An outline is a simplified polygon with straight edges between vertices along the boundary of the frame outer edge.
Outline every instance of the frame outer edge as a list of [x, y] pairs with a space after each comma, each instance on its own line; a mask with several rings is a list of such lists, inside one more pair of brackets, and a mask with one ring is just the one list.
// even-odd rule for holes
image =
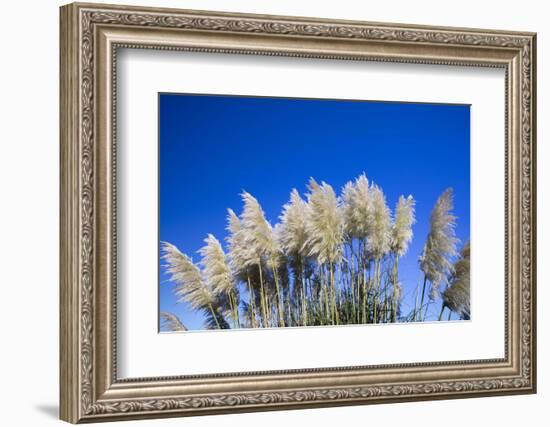
[[[523, 210], [527, 228], [523, 259], [527, 258], [523, 303], [528, 315], [523, 317], [523, 345], [518, 357], [527, 362], [521, 378], [513, 379], [499, 391], [498, 378], [493, 381], [464, 382], [471, 395], [452, 389], [452, 384], [420, 384], [421, 390], [405, 388], [395, 396], [385, 395], [393, 390], [378, 387], [372, 394], [355, 396], [356, 389], [346, 389], [336, 396], [337, 389], [323, 389], [310, 395], [302, 390], [296, 391], [300, 399], [288, 392], [271, 391], [261, 394], [234, 394], [225, 402], [226, 396], [199, 396], [186, 399], [157, 399], [97, 401], [94, 373], [95, 332], [89, 318], [94, 314], [97, 294], [92, 294], [97, 278], [89, 269], [95, 265], [94, 243], [88, 239], [95, 238], [97, 224], [94, 220], [95, 178], [96, 166], [94, 152], [95, 109], [89, 110], [89, 103], [95, 103], [94, 68], [90, 73], [88, 61], [94, 66], [94, 37], [85, 32], [90, 21], [81, 19], [81, 12], [87, 7], [100, 13], [125, 11], [146, 13], [158, 10], [167, 13], [194, 13], [201, 30], [228, 31], [215, 25], [229, 17], [241, 17], [253, 24], [267, 25], [265, 33], [283, 34], [283, 30], [273, 25], [269, 18], [284, 19], [292, 34], [305, 37], [324, 37], [328, 39], [363, 38], [362, 33], [333, 33], [328, 24], [352, 25], [341, 21], [319, 21], [315, 18], [267, 17], [256, 15], [221, 13], [77, 3], [61, 7], [60, 55], [60, 162], [61, 166], [60, 229], [60, 418], [71, 423], [174, 416], [242, 412], [373, 403], [419, 400], [536, 392], [536, 194], [536, 97], [536, 35], [532, 33], [513, 33], [468, 29], [457, 42], [454, 31], [462, 32], [457, 28], [422, 27], [406, 26], [396, 29], [398, 40], [415, 41], [417, 32], [421, 43], [433, 45], [477, 44], [523, 50], [527, 64], [519, 63], [528, 69], [527, 86], [520, 93], [529, 95], [523, 100], [528, 119], [520, 123], [530, 135], [524, 141], [526, 169], [526, 206]], [[257, 30], [251, 26], [244, 28], [238, 27], [236, 32], [250, 33]], [[142, 23], [132, 21], [131, 25], [150, 25], [147, 19]], [[425, 38], [421, 35], [424, 30], [435, 33]], [[385, 24], [390, 31], [394, 24]], [[308, 33], [310, 28], [320, 33]], [[130, 12], [129, 23], [135, 15]], [[106, 13], [105, 22], [111, 19]], [[302, 401], [303, 396], [312, 398]], [[304, 23], [306, 30], [298, 23]]]
[[537, 266], [537, 113], [537, 32], [531, 35], [531, 105], [530, 103], [531, 127], [531, 227], [532, 231], [531, 250], [531, 351], [531, 384], [532, 392], [536, 395], [538, 386], [537, 369], [537, 284], [537, 275], [538, 271]]
[[60, 307], [59, 343], [60, 379], [60, 396], [59, 418], [70, 423], [79, 422], [79, 357], [79, 286], [78, 273], [79, 269], [78, 202], [78, 157], [78, 121], [79, 117], [78, 86], [78, 29], [77, 8], [73, 5], [60, 6], [60, 45], [60, 82], [60, 115], [59, 119], [60, 147], [60, 273], [59, 295]]

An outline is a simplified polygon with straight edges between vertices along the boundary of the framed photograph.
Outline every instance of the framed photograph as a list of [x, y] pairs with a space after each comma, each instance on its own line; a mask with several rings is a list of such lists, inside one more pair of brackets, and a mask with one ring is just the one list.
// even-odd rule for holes
[[536, 330], [535, 33], [419, 26], [75, 3], [61, 8], [61, 220], [60, 347], [61, 418], [72, 423], [114, 420], [530, 393], [536, 392]]

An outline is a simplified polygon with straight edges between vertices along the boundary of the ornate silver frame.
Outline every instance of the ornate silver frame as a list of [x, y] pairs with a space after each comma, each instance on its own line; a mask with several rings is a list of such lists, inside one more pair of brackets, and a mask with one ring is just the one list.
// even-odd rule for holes
[[[536, 35], [531, 33], [360, 22], [89, 4], [73, 4], [61, 7], [61, 30], [60, 133], [61, 137], [60, 348], [61, 419], [74, 423], [97, 421], [360, 404], [527, 393], [536, 392], [536, 272], [535, 69]], [[115, 145], [116, 57], [117, 47], [161, 49], [360, 60], [500, 67], [506, 69], [506, 177], [506, 338], [504, 359], [366, 367], [300, 370], [167, 378], [116, 379], [116, 229]]]

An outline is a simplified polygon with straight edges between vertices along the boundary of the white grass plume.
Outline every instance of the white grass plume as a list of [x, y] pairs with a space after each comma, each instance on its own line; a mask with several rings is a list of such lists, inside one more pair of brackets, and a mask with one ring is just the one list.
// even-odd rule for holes
[[344, 224], [344, 231], [346, 238], [351, 239], [355, 238], [355, 227], [353, 214], [354, 210], [354, 185], [352, 181], [348, 181], [343, 188], [341, 197], [342, 203], [342, 213]]
[[187, 331], [188, 329], [180, 320], [177, 315], [169, 312], [161, 312], [160, 315], [163, 326], [169, 331], [173, 332], [182, 331]]
[[284, 252], [288, 255], [292, 256], [301, 255], [307, 239], [306, 228], [306, 224], [308, 213], [308, 204], [301, 197], [296, 189], [293, 189], [290, 195], [290, 201], [283, 206], [283, 211], [280, 217], [280, 222], [275, 228], [277, 238]]
[[245, 232], [244, 231], [240, 220], [233, 210], [229, 209], [227, 219], [228, 224], [226, 228], [229, 233], [226, 239], [228, 248], [229, 265], [234, 275], [241, 278], [246, 276], [247, 268], [252, 264], [257, 262], [250, 248], [245, 244], [244, 237]]
[[309, 206], [306, 224], [307, 238], [304, 247], [307, 247], [308, 255], [316, 258], [319, 264], [339, 262], [342, 255], [343, 231], [343, 218], [338, 199], [332, 187], [324, 182], [319, 185], [312, 177], [308, 186], [309, 192], [307, 196]]
[[449, 282], [449, 286], [445, 292], [443, 292], [443, 299], [444, 303], [450, 310], [460, 314], [464, 318], [470, 319], [470, 243], [468, 240], [462, 249], [460, 257], [454, 265], [454, 271], [451, 276]]
[[351, 239], [355, 238], [362, 239], [367, 238], [373, 227], [373, 221], [374, 209], [368, 180], [365, 174], [361, 174], [354, 182], [348, 182], [344, 187], [342, 192], [343, 206], [343, 212], [346, 236]]
[[432, 211], [430, 218], [430, 230], [421, 256], [419, 261], [421, 269], [432, 284], [432, 291], [431, 295], [432, 299], [438, 296], [440, 286], [447, 276], [453, 269], [450, 258], [456, 255], [456, 245], [458, 240], [455, 236], [455, 225], [456, 217], [451, 214], [453, 207], [453, 192], [450, 187], [439, 197]]
[[204, 280], [215, 295], [220, 294], [229, 294], [235, 291], [235, 284], [232, 278], [231, 271], [221, 244], [212, 234], [208, 234], [207, 238], [203, 241], [207, 244], [198, 251], [202, 257], [201, 263]]
[[163, 254], [162, 258], [166, 261], [167, 270], [170, 275], [170, 280], [176, 284], [175, 293], [179, 300], [188, 302], [194, 309], [202, 309], [211, 307], [214, 301], [214, 296], [204, 282], [199, 269], [188, 256], [180, 252], [177, 247], [167, 242], [162, 242], [162, 248]]
[[380, 259], [389, 252], [391, 241], [391, 213], [386, 203], [386, 199], [382, 190], [378, 186], [374, 185], [370, 187], [370, 195], [372, 206], [372, 222], [370, 225], [368, 236], [368, 243], [369, 251], [375, 259]]
[[407, 251], [409, 244], [413, 237], [412, 226], [415, 222], [415, 202], [410, 194], [407, 198], [400, 196], [396, 205], [394, 222], [392, 228], [392, 251], [396, 253], [399, 256], [403, 256]]
[[249, 193], [245, 191], [241, 195], [244, 205], [243, 211], [240, 218], [242, 227], [243, 237], [243, 243], [254, 256], [255, 260], [249, 260], [249, 265], [256, 264], [264, 257], [271, 259], [276, 259], [280, 253], [280, 249], [275, 236], [273, 228], [266, 219], [263, 211], [258, 201]]
[[[229, 238], [227, 239], [231, 239], [231, 236], [233, 236], [237, 234], [241, 231], [242, 227], [242, 225], [239, 218], [238, 217], [232, 209], [228, 209], [228, 213], [227, 220], [228, 224], [226, 228], [230, 233], [231, 234]], [[231, 244], [231, 240], [227, 240], [230, 242]]]

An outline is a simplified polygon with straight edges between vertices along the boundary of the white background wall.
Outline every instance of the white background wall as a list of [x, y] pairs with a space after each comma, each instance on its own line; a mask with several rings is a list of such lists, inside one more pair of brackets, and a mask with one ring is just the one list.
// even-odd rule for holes
[[[57, 418], [58, 386], [58, 125], [58, 7], [61, 3], [57, 0], [27, 1], [6, 2], [2, 3], [0, 87], [0, 281], [1, 348], [0, 353], [0, 420], [3, 425], [42, 426], [60, 424]], [[545, 285], [550, 271], [545, 260], [550, 250], [550, 245], [543, 237], [549, 235], [550, 195], [546, 189], [549, 178], [550, 151], [545, 144], [549, 130], [543, 118], [550, 116], [550, 94], [546, 77], [550, 74], [550, 34], [544, 2], [531, 0], [515, 1], [405, 1], [362, 2], [355, 0], [321, 1], [278, 0], [274, 1], [223, 0], [145, 1], [133, 0], [133, 4], [304, 16], [533, 31], [538, 32], [538, 163], [539, 167], [538, 180], [538, 243], [539, 259], [538, 282], [539, 318], [538, 323], [539, 395], [501, 397], [401, 404], [260, 413], [155, 421], [128, 422], [123, 425], [172, 425], [203, 426], [226, 425], [251, 426], [302, 425], [329, 426], [347, 423], [422, 426], [442, 425], [446, 427], [474, 425], [489, 421], [492, 425], [507, 426], [527, 425], [532, 426], [547, 425], [550, 379], [546, 365], [550, 352], [546, 329], [550, 322], [550, 315], [544, 304], [550, 295]]]

